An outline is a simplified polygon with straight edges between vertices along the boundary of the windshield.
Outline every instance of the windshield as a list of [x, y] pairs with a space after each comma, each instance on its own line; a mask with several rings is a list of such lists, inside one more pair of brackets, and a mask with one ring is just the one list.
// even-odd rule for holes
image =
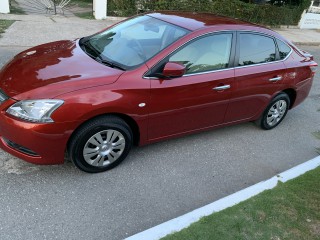
[[114, 27], [103, 32], [90, 37], [81, 39], [80, 44], [84, 51], [93, 58], [102, 63], [110, 66], [119, 68], [124, 70], [128, 69], [132, 69], [142, 64], [172, 43], [188, 33], [190, 31], [185, 29], [148, 16], [140, 16], [124, 22]]

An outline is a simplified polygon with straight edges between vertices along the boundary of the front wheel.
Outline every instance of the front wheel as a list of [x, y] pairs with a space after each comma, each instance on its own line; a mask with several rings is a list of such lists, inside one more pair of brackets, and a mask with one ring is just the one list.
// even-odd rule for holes
[[127, 157], [132, 145], [132, 131], [125, 121], [117, 117], [111, 116], [103, 116], [90, 121], [82, 126], [71, 139], [68, 149], [69, 156], [76, 167], [85, 172], [94, 173], [106, 171], [116, 166]]
[[281, 93], [275, 97], [270, 103], [265, 110], [260, 118], [257, 122], [259, 126], [263, 129], [268, 130], [275, 128], [283, 120], [287, 113], [290, 105], [290, 99], [286, 93]]

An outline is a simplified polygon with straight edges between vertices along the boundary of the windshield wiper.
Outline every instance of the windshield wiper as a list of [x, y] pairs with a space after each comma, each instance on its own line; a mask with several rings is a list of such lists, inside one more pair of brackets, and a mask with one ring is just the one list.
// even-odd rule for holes
[[85, 53], [91, 57], [91, 58], [95, 59], [96, 57], [89, 53], [86, 49], [87, 45], [83, 44], [84, 47], [81, 47]]
[[85, 50], [86, 53], [92, 58], [101, 63], [110, 67], [119, 69], [125, 71], [127, 70], [120, 65], [114, 62], [104, 59], [103, 58], [97, 50], [92, 46], [88, 40], [82, 43], [85, 48], [87, 47], [88, 48], [93, 51], [96, 55], [96, 56], [93, 55], [89, 53]]
[[[94, 48], [89, 41], [88, 39], [86, 42], [85, 40], [82, 44], [87, 48], [88, 48], [95, 53], [98, 58], [100, 55], [99, 51]], [[93, 55], [91, 54], [90, 54], [91, 56]]]
[[127, 70], [118, 64], [111, 61], [110, 61], [103, 59], [100, 55], [95, 59], [99, 62], [110, 67], [119, 69], [125, 71]]

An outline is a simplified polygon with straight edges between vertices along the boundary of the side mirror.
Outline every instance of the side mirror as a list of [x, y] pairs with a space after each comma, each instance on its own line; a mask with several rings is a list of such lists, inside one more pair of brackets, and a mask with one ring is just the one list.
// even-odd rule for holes
[[166, 63], [165, 67], [164, 67], [162, 75], [166, 77], [173, 78], [177, 77], [181, 77], [185, 74], [186, 70], [186, 67], [182, 64], [173, 62], [170, 62]]

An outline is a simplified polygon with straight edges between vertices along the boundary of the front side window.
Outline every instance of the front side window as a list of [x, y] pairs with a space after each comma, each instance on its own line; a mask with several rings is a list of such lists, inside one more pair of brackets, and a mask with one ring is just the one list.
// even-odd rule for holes
[[227, 33], [225, 34], [219, 34], [206, 36], [196, 40], [192, 42], [171, 56], [169, 59], [170, 62], [176, 62], [184, 64], [186, 67], [186, 74], [190, 74], [211, 71], [215, 70], [224, 69], [228, 67], [230, 56], [232, 41], [232, 33]]
[[239, 43], [240, 48], [239, 65], [241, 66], [257, 64], [265, 63], [275, 61], [276, 59], [276, 47], [273, 39], [269, 37], [264, 36], [255, 34], [243, 33], [241, 33], [240, 36], [240, 45]]
[[291, 48], [286, 44], [280, 40], [277, 39], [277, 43], [279, 51], [280, 58], [281, 60], [286, 58], [291, 51]]
[[140, 16], [119, 24], [114, 27], [91, 37], [81, 39], [80, 44], [86, 53], [101, 63], [109, 63], [109, 66], [119, 66], [125, 69], [131, 69], [142, 64], [162, 50], [185, 35], [190, 32], [190, 31], [172, 24], [147, 16]]

